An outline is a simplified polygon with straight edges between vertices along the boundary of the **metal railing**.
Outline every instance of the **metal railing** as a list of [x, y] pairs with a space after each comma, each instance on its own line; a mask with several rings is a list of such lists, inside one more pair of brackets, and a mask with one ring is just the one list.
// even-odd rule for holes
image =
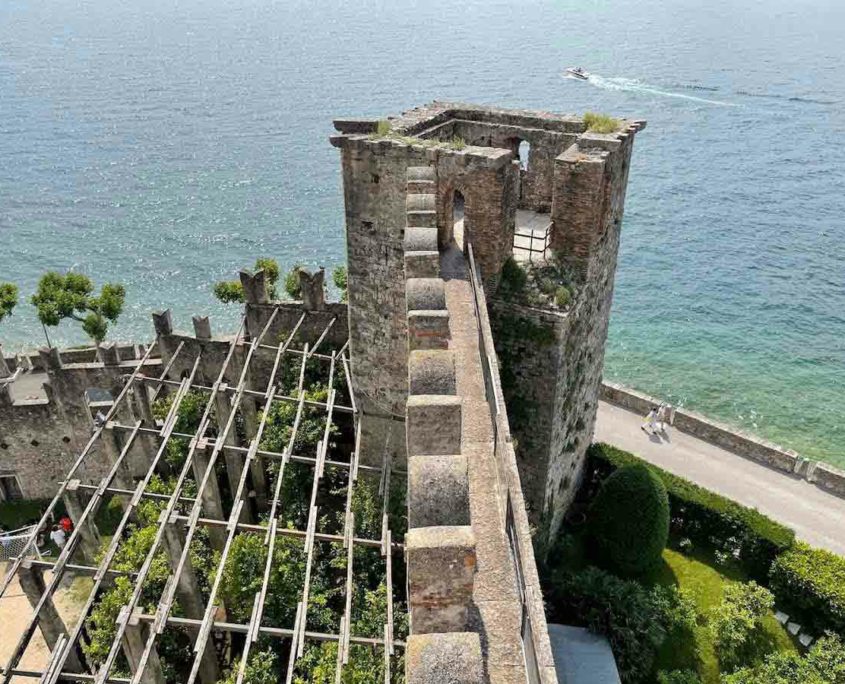
[[[512, 494], [514, 487], [521, 487], [518, 482], [513, 483], [503, 458], [508, 452], [506, 443], [511, 441], [504, 399], [497, 390], [501, 385], [493, 380], [499, 374], [495, 351], [492, 347], [492, 336], [486, 310], [486, 299], [478, 272], [469, 236], [465, 234], [465, 252], [470, 274], [477, 325], [479, 350], [486, 396], [492, 421], [494, 450], [499, 491], [505, 490], [504, 502], [500, 501], [500, 507], [513, 563], [521, 605], [521, 634], [528, 684], [539, 684], [543, 683], [537, 658], [536, 638], [529, 608], [530, 594], [526, 583], [524, 561], [525, 554], [533, 554], [530, 538], [527, 549], [523, 548], [525, 541], [520, 539], [515, 521]], [[485, 336], [485, 323], [487, 328]]]
[[[551, 222], [544, 230], [542, 235], [536, 235], [537, 229], [527, 228], [523, 229], [515, 228], [512, 251], [519, 251], [528, 252], [529, 261], [533, 261], [533, 255], [536, 254], [542, 255], [542, 260], [546, 259], [547, 252], [550, 246], [551, 230]], [[528, 247], [517, 243], [517, 238], [528, 238], [529, 242]], [[535, 248], [535, 241], [539, 242], [539, 246]]]

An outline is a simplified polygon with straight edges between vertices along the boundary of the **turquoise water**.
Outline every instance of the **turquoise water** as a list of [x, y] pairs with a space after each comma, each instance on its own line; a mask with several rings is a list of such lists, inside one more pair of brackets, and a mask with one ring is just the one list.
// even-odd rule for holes
[[[211, 284], [266, 254], [285, 264], [332, 265], [343, 261], [342, 209], [337, 152], [327, 143], [332, 116], [385, 114], [438, 97], [581, 113], [589, 109], [647, 118], [650, 127], [638, 137], [632, 170], [606, 369], [607, 377], [671, 399], [815, 456], [845, 465], [845, 192], [842, 142], [845, 125], [845, 52], [842, 48], [845, 4], [834, 0], [772, 0], [747, 2], [683, 0], [532, 1], [321, 2], [253, 0], [4, 0], [0, 5], [0, 280], [14, 280], [29, 294], [43, 270], [72, 268], [128, 286], [128, 306], [113, 335], [124, 340], [150, 337], [149, 310], [172, 305], [178, 326], [189, 328], [191, 314], [207, 312], [218, 330], [233, 327], [237, 313], [212, 301]], [[7, 349], [39, 343], [44, 338], [30, 306], [23, 304], [0, 331]], [[588, 83], [564, 79], [561, 70], [578, 63], [597, 75]], [[81, 342], [82, 335], [69, 326], [51, 334], [61, 344]]]

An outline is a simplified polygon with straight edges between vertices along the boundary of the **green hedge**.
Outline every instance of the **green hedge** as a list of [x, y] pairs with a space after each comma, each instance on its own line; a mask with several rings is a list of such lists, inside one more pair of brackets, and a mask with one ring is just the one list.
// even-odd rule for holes
[[643, 465], [623, 466], [606, 479], [591, 506], [588, 520], [592, 539], [592, 550], [599, 564], [614, 571], [623, 576], [638, 576], [658, 564], [668, 539], [670, 511], [666, 490], [658, 476]]
[[834, 630], [845, 638], [845, 559], [825, 550], [815, 549], [803, 543], [798, 543], [775, 560], [771, 570], [770, 587], [781, 605], [790, 612], [791, 617], [817, 634], [821, 634], [826, 630]]
[[696, 485], [689, 481], [648, 463], [630, 453], [605, 444], [593, 444], [589, 450], [589, 486], [596, 488], [610, 473], [623, 466], [631, 464], [644, 464], [663, 481], [669, 496], [672, 530], [675, 535], [729, 553], [735, 553], [750, 577], [764, 584], [768, 584], [769, 571], [775, 558], [794, 545], [794, 532], [760, 513]]

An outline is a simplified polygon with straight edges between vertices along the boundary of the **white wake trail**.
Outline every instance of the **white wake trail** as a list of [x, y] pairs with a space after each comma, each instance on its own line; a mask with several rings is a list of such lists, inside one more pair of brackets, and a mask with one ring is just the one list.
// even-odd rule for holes
[[588, 79], [588, 82], [597, 87], [608, 90], [612, 90], [647, 93], [660, 96], [687, 100], [697, 102], [720, 106], [738, 106], [737, 104], [728, 102], [704, 98], [696, 96], [668, 91], [662, 90], [642, 82], [637, 79], [633, 79], [620, 77], [606, 78], [596, 74], [591, 74]]

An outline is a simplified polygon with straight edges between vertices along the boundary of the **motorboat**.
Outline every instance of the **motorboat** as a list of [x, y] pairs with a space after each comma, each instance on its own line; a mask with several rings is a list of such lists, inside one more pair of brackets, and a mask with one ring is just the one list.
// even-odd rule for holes
[[590, 74], [585, 70], [581, 67], [570, 67], [566, 69], [566, 73], [570, 76], [577, 79], [582, 80], [589, 80]]

